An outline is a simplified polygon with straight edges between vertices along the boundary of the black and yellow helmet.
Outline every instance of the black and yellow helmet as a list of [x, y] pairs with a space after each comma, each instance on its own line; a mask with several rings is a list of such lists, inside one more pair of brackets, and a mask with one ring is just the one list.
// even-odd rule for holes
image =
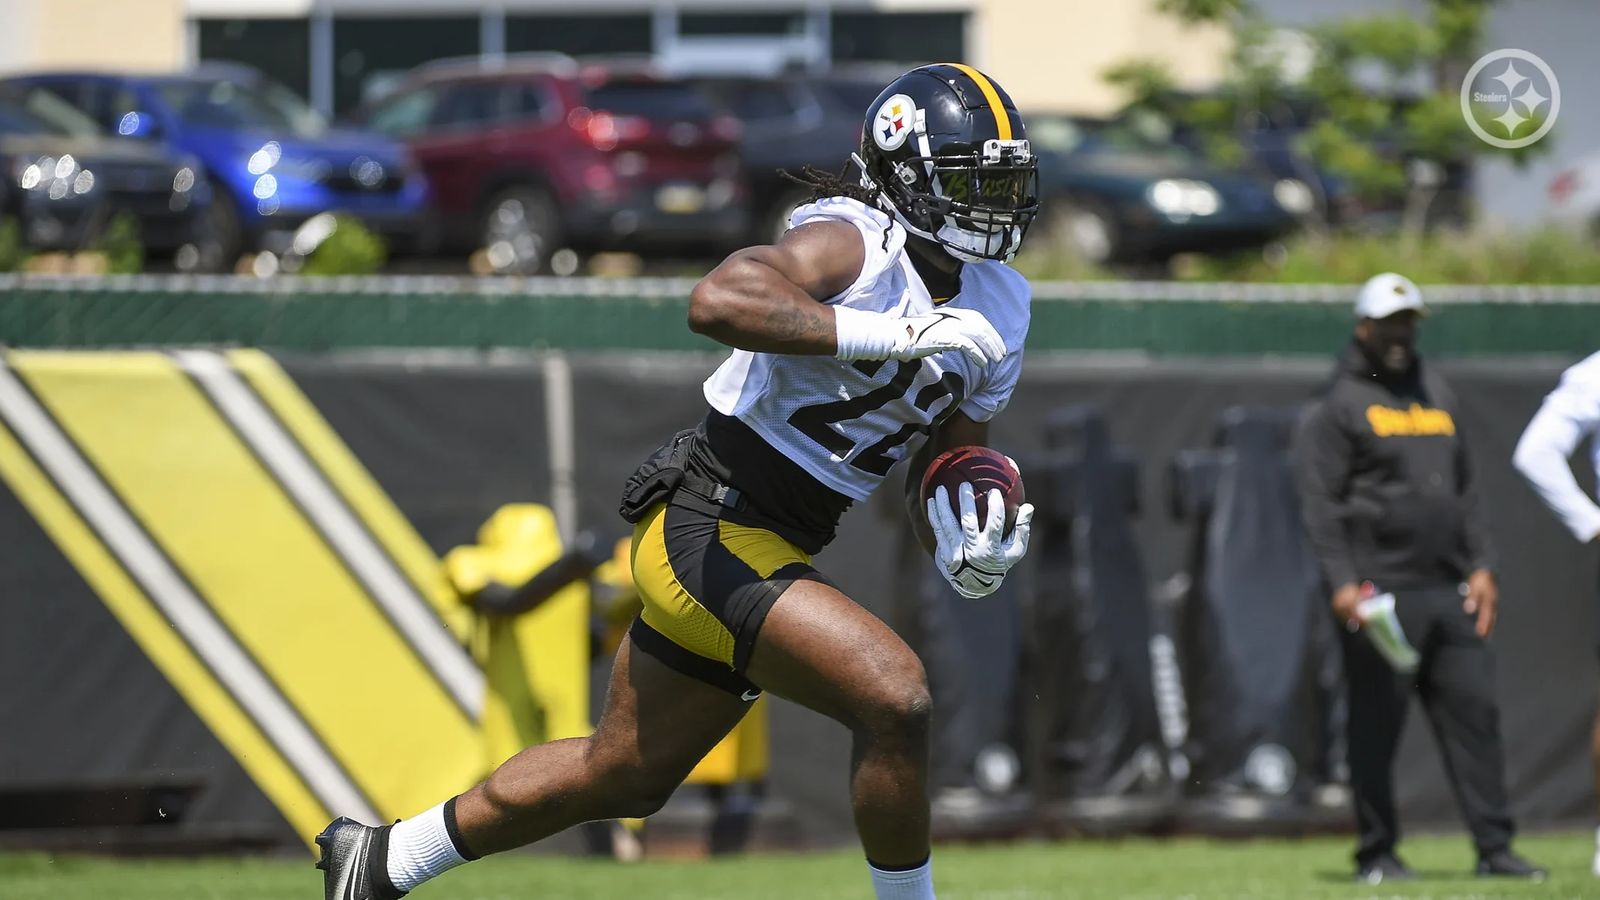
[[1021, 117], [1008, 95], [998, 84], [974, 68], [956, 62], [921, 66], [898, 77], [881, 92], [867, 112], [860, 153], [864, 185], [880, 190], [893, 205], [896, 219], [912, 233], [937, 242], [956, 258], [971, 261], [986, 259], [1010, 261], [1038, 209], [1037, 167]]

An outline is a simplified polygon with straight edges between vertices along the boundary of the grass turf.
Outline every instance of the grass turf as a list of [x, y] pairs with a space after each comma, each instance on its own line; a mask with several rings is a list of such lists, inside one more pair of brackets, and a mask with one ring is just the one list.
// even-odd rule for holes
[[[1373, 898], [1600, 897], [1600, 881], [1589, 875], [1593, 838], [1588, 832], [1530, 835], [1519, 840], [1518, 850], [1550, 869], [1551, 879], [1541, 884], [1471, 878], [1472, 852], [1464, 836], [1421, 836], [1408, 839], [1401, 850], [1419, 879], [1372, 888], [1350, 882], [1349, 839], [1325, 838], [1284, 841], [1128, 840], [994, 846], [943, 846], [935, 852], [935, 872], [941, 900], [1024, 900], [1028, 898]], [[627, 900], [709, 900], [713, 898], [870, 899], [870, 888], [860, 856], [852, 851], [787, 856], [755, 856], [701, 863], [654, 861], [625, 866], [605, 862], [519, 855], [492, 858], [452, 873], [410, 895], [418, 900], [521, 900], [623, 898]], [[11, 900], [303, 900], [320, 897], [320, 876], [307, 860], [266, 859], [130, 860], [0, 854], [0, 898]]]

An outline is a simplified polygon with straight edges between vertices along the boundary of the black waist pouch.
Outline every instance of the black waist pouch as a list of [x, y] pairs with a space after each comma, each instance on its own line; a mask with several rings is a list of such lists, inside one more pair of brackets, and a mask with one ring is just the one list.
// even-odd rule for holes
[[635, 524], [642, 520], [650, 509], [670, 499], [684, 481], [687, 458], [696, 429], [691, 428], [679, 432], [667, 443], [653, 452], [625, 482], [619, 513], [625, 521]]

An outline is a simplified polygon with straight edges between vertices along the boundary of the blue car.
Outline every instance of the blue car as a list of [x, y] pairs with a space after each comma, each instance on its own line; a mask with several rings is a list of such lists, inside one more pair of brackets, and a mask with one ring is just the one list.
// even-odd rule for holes
[[263, 249], [281, 252], [290, 245], [295, 228], [320, 212], [341, 212], [355, 216], [399, 249], [419, 249], [428, 244], [428, 185], [405, 148], [380, 135], [365, 131], [332, 129], [294, 93], [247, 66], [209, 64], [187, 73], [167, 75], [56, 73], [23, 76], [6, 80], [44, 88], [59, 95], [115, 134], [161, 141], [200, 160], [215, 194], [204, 254], [216, 268], [229, 268], [241, 252]]

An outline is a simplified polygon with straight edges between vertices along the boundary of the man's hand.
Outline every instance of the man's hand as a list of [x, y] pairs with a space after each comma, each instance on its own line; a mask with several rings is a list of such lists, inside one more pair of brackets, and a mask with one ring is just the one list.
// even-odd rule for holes
[[961, 596], [972, 600], [985, 596], [998, 589], [1007, 571], [1025, 556], [1030, 534], [1033, 505], [1025, 503], [1020, 507], [1010, 536], [1005, 537], [1005, 508], [1003, 495], [998, 489], [990, 491], [987, 504], [987, 521], [980, 526], [973, 487], [969, 482], [958, 487], [959, 519], [950, 504], [947, 489], [941, 485], [927, 502], [928, 519], [936, 538], [936, 559], [944, 576]]
[[999, 362], [1007, 354], [1004, 342], [991, 323], [977, 310], [954, 308], [904, 317], [834, 306], [837, 357], [848, 360], [867, 359], [909, 361], [948, 351], [958, 351], [966, 354], [977, 366], [987, 366]]
[[976, 365], [983, 366], [999, 362], [1006, 354], [1004, 342], [992, 324], [977, 309], [951, 308], [901, 319], [906, 331], [905, 338], [896, 344], [889, 358], [902, 361], [918, 359], [940, 352], [958, 350], [969, 356]]
[[1488, 569], [1477, 569], [1469, 575], [1467, 583], [1467, 594], [1463, 603], [1464, 612], [1477, 615], [1475, 630], [1480, 637], [1486, 638], [1491, 634], [1497, 614], [1498, 590], [1493, 574]]
[[1340, 621], [1351, 631], [1359, 629], [1361, 622], [1359, 611], [1359, 605], [1362, 599], [1360, 586], [1355, 583], [1346, 583], [1335, 590], [1330, 601], [1333, 611]]

